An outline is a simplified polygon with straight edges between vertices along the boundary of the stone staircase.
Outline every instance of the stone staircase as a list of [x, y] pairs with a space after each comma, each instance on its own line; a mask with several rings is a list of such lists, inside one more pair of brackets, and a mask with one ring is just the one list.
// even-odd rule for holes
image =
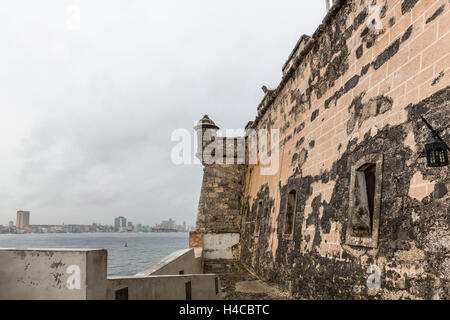
[[224, 260], [220, 259], [222, 260], [204, 260], [203, 265], [203, 270], [206, 275], [206, 273], [223, 274], [231, 274], [235, 273], [239, 271], [239, 267], [238, 266], [239, 262], [235, 260]]
[[204, 260], [203, 265], [204, 273], [211, 273], [219, 275], [221, 285], [222, 299], [227, 300], [271, 300], [290, 299], [288, 294], [281, 291], [276, 287], [265, 282], [258, 278], [252, 271], [248, 269], [237, 260]]

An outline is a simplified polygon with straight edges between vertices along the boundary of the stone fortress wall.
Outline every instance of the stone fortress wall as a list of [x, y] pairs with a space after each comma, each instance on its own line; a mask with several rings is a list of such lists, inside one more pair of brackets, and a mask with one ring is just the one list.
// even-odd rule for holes
[[[450, 299], [449, 167], [429, 168], [420, 156], [431, 133], [421, 120], [422, 115], [437, 128], [448, 126], [450, 117], [450, 32], [450, 3], [446, 0], [337, 0], [313, 36], [302, 36], [283, 67], [283, 76], [278, 88], [268, 91], [259, 106], [257, 118], [247, 125], [246, 129], [279, 130], [279, 168], [275, 174], [261, 175], [262, 164], [248, 164], [248, 151], [245, 164], [205, 164], [196, 231], [191, 234], [191, 246], [203, 246], [204, 250], [215, 251], [214, 243], [205, 248], [203, 238], [233, 234], [238, 243], [227, 243], [234, 256], [263, 279], [281, 286], [294, 297], [317, 299], [379, 298], [384, 299]], [[203, 118], [203, 127], [217, 129], [212, 120]], [[444, 130], [441, 135], [445, 141], [450, 142], [450, 130]], [[274, 150], [276, 141], [267, 150]]]

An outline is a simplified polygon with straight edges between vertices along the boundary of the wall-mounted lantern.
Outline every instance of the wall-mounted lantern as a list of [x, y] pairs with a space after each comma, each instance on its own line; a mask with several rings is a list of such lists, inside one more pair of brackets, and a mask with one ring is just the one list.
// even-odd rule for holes
[[427, 165], [430, 167], [441, 167], [449, 165], [448, 158], [448, 151], [450, 149], [447, 145], [438, 134], [444, 129], [439, 130], [435, 130], [421, 115], [422, 120], [426, 125], [432, 132], [432, 137], [425, 146], [425, 150], [427, 161]]

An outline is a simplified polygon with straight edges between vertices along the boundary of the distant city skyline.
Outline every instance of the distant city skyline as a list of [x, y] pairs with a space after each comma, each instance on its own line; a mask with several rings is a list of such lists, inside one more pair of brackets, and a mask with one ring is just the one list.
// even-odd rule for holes
[[[28, 220], [30, 225], [72, 225], [70, 224], [77, 225], [89, 225], [94, 224], [109, 225], [114, 226], [114, 222], [108, 220], [104, 221], [95, 221], [95, 219], [92, 221], [79, 222], [75, 223], [70, 221], [70, 219], [59, 219], [62, 220], [67, 220], [65, 221], [58, 221], [42, 223], [32, 223], [35, 216], [34, 211], [30, 210], [17, 210], [10, 218], [6, 217], [5, 219], [0, 220], [0, 225], [7, 226], [13, 221], [15, 227], [17, 223], [18, 213], [21, 212], [28, 212]], [[139, 224], [151, 226], [160, 223], [165, 220], [171, 220], [175, 217], [163, 217], [161, 220], [149, 223], [138, 221]], [[193, 221], [184, 221], [189, 225], [195, 225], [195, 220]], [[130, 221], [133, 222], [133, 219], [126, 218], [126, 221]], [[113, 221], [118, 217], [112, 217]]]
[[[31, 219], [31, 211], [18, 210], [16, 213], [15, 223], [14, 220], [9, 220], [4, 226], [11, 226], [20, 227], [32, 225], [90, 225], [94, 224], [105, 225], [109, 225], [115, 227], [125, 227], [128, 225], [134, 225], [135, 223], [129, 220], [125, 217], [121, 216], [114, 218], [113, 223], [102, 223], [94, 222], [77, 224], [79, 223], [67, 223], [63, 222], [60, 224], [56, 223], [36, 224], [30, 223]], [[176, 219], [169, 218], [158, 223], [152, 224], [145, 224], [138, 222], [135, 224], [152, 226], [165, 225], [170, 227], [172, 226], [176, 226]], [[187, 226], [187, 222], [183, 220], [182, 225]], [[0, 222], [0, 226], [3, 226], [4, 224]]]
[[185, 220], [181, 224], [177, 224], [176, 221], [170, 218], [154, 225], [147, 225], [139, 223], [133, 223], [132, 221], [128, 221], [126, 217], [120, 216], [115, 218], [111, 224], [100, 224], [96, 223], [88, 224], [31, 224], [30, 221], [31, 212], [20, 210], [17, 212], [16, 223], [13, 221], [9, 221], [7, 226], [0, 224], [0, 233], [71, 233], [94, 232], [172, 232], [170, 231], [186, 232], [194, 230], [194, 225], [188, 225]]

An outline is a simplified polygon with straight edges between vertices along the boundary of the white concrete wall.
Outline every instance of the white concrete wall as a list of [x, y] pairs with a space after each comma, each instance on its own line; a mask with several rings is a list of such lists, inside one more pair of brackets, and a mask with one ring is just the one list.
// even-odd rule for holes
[[98, 250], [94, 251], [87, 251], [87, 270], [86, 275], [87, 279], [87, 283], [86, 300], [92, 300], [105, 299], [105, 294], [107, 287], [107, 250]]
[[[202, 274], [202, 249], [193, 249], [178, 250], [151, 268], [132, 277], [117, 277], [107, 278], [107, 250], [59, 249], [0, 249], [0, 299], [74, 299], [78, 300], [105, 299], [115, 299], [115, 292], [126, 287], [128, 291], [128, 296], [130, 300], [186, 299], [186, 283], [191, 281], [191, 294], [193, 300], [201, 300], [220, 299], [220, 287], [219, 280], [216, 275], [208, 274]], [[184, 270], [184, 275], [179, 275], [180, 270]]]
[[240, 237], [239, 233], [222, 233], [218, 234], [210, 233], [204, 233], [203, 236], [203, 257], [206, 259], [233, 259], [233, 248], [231, 247], [238, 245]]
[[0, 299], [104, 299], [107, 285], [106, 278], [106, 272], [107, 254], [106, 250], [60, 249], [0, 249]]
[[[220, 281], [216, 275], [212, 274], [201, 274], [197, 275], [175, 275], [167, 276], [129, 277], [112, 277], [108, 279], [107, 300], [115, 300], [115, 291], [128, 288], [128, 300], [186, 300], [186, 283], [191, 281], [191, 296], [192, 300], [221, 300], [220, 285]], [[216, 280], [218, 287], [218, 293], [216, 293]]]
[[166, 257], [156, 264], [147, 269], [136, 274], [135, 276], [139, 277], [143, 277], [153, 275], [179, 275], [181, 270], [186, 274], [203, 274], [201, 252], [199, 256], [199, 254], [195, 252], [194, 247], [189, 249], [184, 249], [176, 251]]

